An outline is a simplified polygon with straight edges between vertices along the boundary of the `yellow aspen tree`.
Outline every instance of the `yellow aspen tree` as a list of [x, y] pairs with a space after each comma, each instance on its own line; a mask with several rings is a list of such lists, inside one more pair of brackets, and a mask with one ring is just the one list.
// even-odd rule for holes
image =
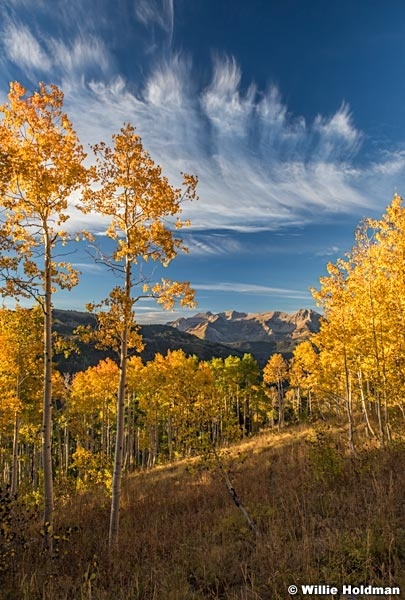
[[143, 423], [143, 413], [140, 408], [140, 397], [139, 392], [144, 376], [145, 367], [140, 356], [133, 356], [128, 359], [127, 382], [127, 425], [125, 445], [124, 462], [123, 467], [125, 471], [132, 470], [139, 464], [140, 455], [139, 446], [140, 430]]
[[13, 436], [10, 487], [13, 495], [17, 492], [18, 476], [18, 449], [21, 420], [24, 420], [23, 424], [28, 424], [31, 418], [40, 419], [39, 400], [41, 388], [41, 372], [43, 368], [41, 352], [42, 348], [41, 334], [43, 318], [39, 309], [30, 310], [17, 305], [16, 310], [0, 309], [0, 389], [3, 400], [2, 407], [4, 414], [9, 408], [9, 417], [13, 422]]
[[258, 384], [260, 371], [258, 363], [251, 354], [245, 353], [243, 356], [239, 366], [240, 376], [240, 390], [242, 407], [241, 408], [240, 423], [242, 427], [242, 436], [248, 435], [253, 432], [253, 425], [254, 415], [256, 411], [257, 404], [260, 399], [259, 393], [260, 387]]
[[201, 368], [195, 356], [186, 356], [183, 350], [174, 350], [167, 353], [163, 360], [165, 377], [166, 419], [168, 430], [171, 436], [175, 435], [177, 449], [183, 456], [189, 456], [202, 449], [205, 443], [204, 437], [211, 418], [208, 400], [211, 398], [209, 380], [210, 373]]
[[302, 401], [305, 400], [305, 411], [310, 415], [312, 411], [313, 396], [315, 385], [315, 379], [314, 375], [317, 369], [318, 357], [313, 344], [308, 339], [296, 346], [293, 352], [293, 356], [290, 363], [289, 374], [290, 385], [296, 392], [297, 411], [298, 417], [302, 409]]
[[[89, 450], [99, 450], [108, 458], [110, 454], [111, 427], [116, 414], [116, 396], [119, 371], [117, 364], [112, 360], [107, 358], [96, 365], [78, 373], [73, 378], [70, 397], [69, 416], [71, 430], [76, 442]], [[100, 440], [96, 441], [94, 432], [95, 428], [100, 429]]]
[[[125, 124], [118, 134], [113, 135], [113, 148], [108, 147], [104, 142], [93, 147], [96, 157], [96, 164], [94, 172], [97, 189], [89, 190], [85, 198], [86, 211], [93, 211], [108, 218], [111, 222], [105, 234], [117, 243], [115, 249], [110, 257], [100, 256], [100, 260], [122, 277], [122, 284], [113, 289], [108, 298], [98, 305], [88, 305], [89, 310], [98, 310], [99, 332], [99, 342], [118, 351], [120, 365], [120, 376], [117, 399], [117, 427], [109, 537], [109, 548], [118, 546], [119, 519], [123, 457], [125, 402], [127, 379], [127, 363], [130, 350], [139, 350], [143, 346], [137, 330], [134, 315], [134, 305], [143, 295], [152, 296], [166, 308], [172, 308], [176, 297], [182, 306], [194, 305], [194, 293], [188, 282], [184, 283], [174, 282], [165, 279], [153, 285], [143, 279], [140, 271], [135, 272], [136, 265], [151, 260], [166, 266], [176, 257], [178, 251], [186, 249], [181, 239], [175, 237], [167, 218], [176, 217], [174, 228], [180, 228], [188, 224], [179, 218], [182, 202], [195, 199], [197, 180], [194, 176], [183, 174], [183, 188], [174, 188], [143, 147], [141, 139], [131, 124]], [[133, 290], [141, 285], [142, 289], [135, 295]]]
[[339, 259], [336, 264], [329, 263], [327, 266], [328, 276], [320, 278], [321, 287], [320, 291], [311, 290], [317, 304], [323, 306], [325, 319], [321, 323], [320, 332], [312, 338], [315, 344], [321, 350], [321, 364], [327, 355], [331, 367], [330, 371], [333, 372], [333, 367], [337, 366], [340, 375], [336, 383], [336, 390], [343, 402], [347, 418], [348, 432], [348, 443], [350, 452], [354, 453], [353, 398], [353, 375], [356, 367], [358, 335], [356, 328], [356, 314], [350, 287], [351, 267], [350, 262]]
[[[352, 340], [352, 344], [357, 339], [357, 347], [354, 352], [357, 357], [357, 381], [362, 410], [369, 432], [374, 436], [374, 431], [369, 418], [366, 401], [366, 395], [376, 408], [378, 423], [379, 438], [383, 442], [388, 430], [387, 398], [389, 394], [387, 372], [387, 363], [386, 358], [389, 332], [390, 312], [387, 308], [386, 296], [387, 288], [386, 275], [381, 261], [380, 248], [375, 239], [375, 230], [371, 222], [366, 220], [361, 225], [356, 232], [356, 242], [349, 256], [351, 265], [350, 276], [347, 283], [353, 309], [356, 319], [356, 335]], [[372, 390], [372, 394], [366, 394], [367, 388]]]
[[68, 474], [70, 454], [69, 445], [69, 429], [68, 425], [69, 417], [69, 410], [71, 390], [71, 382], [72, 378], [69, 373], [61, 374], [58, 370], [54, 370], [52, 376], [53, 419], [54, 438], [56, 436], [56, 442], [53, 453], [54, 457], [54, 472], [57, 476], [58, 481], [61, 482], [67, 478]]
[[[402, 198], [396, 194], [380, 220], [376, 221], [368, 220], [367, 224], [373, 231], [373, 240], [374, 260], [378, 268], [378, 306], [381, 316], [378, 331], [378, 338], [381, 348], [382, 360], [381, 369], [383, 381], [385, 385], [384, 402], [384, 412], [388, 415], [389, 408], [395, 406], [399, 408], [404, 416], [404, 392], [405, 380], [404, 376], [405, 360], [403, 350], [405, 343], [405, 209], [402, 205]], [[386, 433], [389, 438], [389, 423], [386, 417]]]
[[284, 393], [284, 385], [288, 378], [288, 364], [281, 354], [273, 354], [269, 359], [263, 370], [263, 382], [269, 385], [275, 385], [277, 390], [278, 410], [279, 414], [278, 419], [278, 427], [281, 428], [284, 426], [285, 409], [284, 402], [285, 404]]
[[224, 361], [222, 358], [214, 357], [208, 363], [209, 368], [213, 376], [216, 396], [219, 409], [219, 413], [217, 421], [213, 427], [213, 441], [216, 445], [222, 443], [223, 437], [223, 433], [226, 429], [226, 425], [229, 416], [228, 387], [227, 376], [226, 378]]
[[220, 358], [213, 358], [209, 363], [209, 367], [213, 375], [216, 394], [218, 400], [219, 412], [215, 429], [215, 434], [214, 438], [217, 445], [225, 445], [235, 441], [240, 438], [239, 410], [241, 382], [241, 361], [239, 357], [229, 356], [224, 360]]
[[66, 244], [70, 237], [63, 228], [69, 217], [68, 210], [72, 193], [80, 188], [86, 181], [86, 170], [83, 165], [85, 155], [69, 120], [63, 110], [63, 93], [54, 85], [39, 84], [39, 90], [27, 96], [23, 86], [16, 82], [10, 84], [8, 102], [0, 106], [0, 146], [7, 159], [1, 169], [6, 171], [7, 176], [1, 187], [0, 246], [2, 254], [0, 260], [0, 271], [3, 282], [1, 294], [34, 299], [42, 309], [44, 315], [43, 346], [44, 356], [43, 417], [42, 434], [44, 482], [44, 542], [46, 549], [51, 550], [54, 501], [53, 496], [52, 455], [51, 447], [52, 435], [52, 297], [57, 287], [70, 289], [78, 282], [78, 273], [66, 262], [57, 260], [60, 245]]
[[128, 417], [132, 419], [132, 425], [128, 428], [127, 435], [131, 434], [130, 430], [133, 426], [133, 461], [136, 466], [146, 467], [153, 465], [154, 454], [156, 447], [156, 441], [153, 435], [153, 429], [160, 418], [161, 408], [161, 397], [162, 382], [164, 378], [164, 373], [155, 368], [156, 361], [162, 356], [158, 352], [153, 359], [143, 365], [139, 356], [131, 356], [128, 361], [127, 384], [128, 399], [131, 406]]
[[399, 409], [404, 417], [403, 394], [405, 381], [403, 375], [405, 364], [403, 353], [405, 338], [405, 211], [400, 197], [396, 195], [380, 220], [365, 219], [356, 232], [355, 244], [345, 261], [341, 260], [327, 266], [329, 276], [321, 279], [321, 290], [313, 293], [315, 298], [324, 309], [325, 319], [318, 334], [311, 338], [320, 351], [319, 359], [321, 387], [343, 399], [348, 418], [349, 446], [353, 451], [353, 401], [358, 401], [369, 434], [378, 438], [382, 444], [391, 439], [390, 413]]
[[241, 403], [242, 405], [241, 396], [241, 371], [240, 373], [241, 358], [230, 355], [224, 361], [224, 372], [228, 387], [229, 400], [232, 404], [232, 408], [235, 412], [237, 422], [239, 427], [241, 423]]
[[[167, 428], [167, 448], [169, 461], [173, 459], [175, 450], [173, 444], [173, 437], [178, 438], [176, 429], [178, 425], [176, 418], [177, 388], [172, 385], [175, 381], [175, 376], [171, 380], [167, 362], [167, 357], [157, 353], [152, 361], [149, 361], [145, 367], [142, 385], [138, 387], [142, 409], [145, 417], [144, 421], [147, 431], [144, 440], [148, 439], [147, 456], [147, 466], [153, 466], [159, 453], [165, 450], [163, 438], [163, 433]], [[177, 386], [181, 384], [177, 375]]]

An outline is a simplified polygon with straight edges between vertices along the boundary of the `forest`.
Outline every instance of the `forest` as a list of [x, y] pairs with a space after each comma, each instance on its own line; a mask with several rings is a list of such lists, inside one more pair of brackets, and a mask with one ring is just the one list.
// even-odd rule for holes
[[[180, 220], [182, 202], [197, 201], [197, 177], [183, 173], [184, 187], [173, 188], [144, 148], [133, 126], [125, 123], [108, 147], [103, 141], [93, 146], [94, 162], [85, 167], [85, 153], [63, 108], [63, 93], [55, 86], [42, 85], [30, 96], [20, 84], [12, 83], [8, 102], [0, 107], [0, 272], [2, 296], [15, 301], [15, 307], [0, 309], [0, 572], [7, 598], [286, 598], [288, 582], [330, 581], [404, 586], [405, 528], [403, 517], [404, 430], [405, 412], [405, 210], [397, 194], [380, 219], [366, 219], [357, 227], [352, 251], [330, 265], [313, 295], [323, 314], [320, 331], [295, 347], [292, 358], [274, 353], [262, 370], [250, 354], [202, 361], [177, 349], [143, 363], [139, 355], [143, 342], [136, 323], [136, 302], [150, 296], [165, 307], [194, 305], [192, 282], [153, 281], [139, 268], [150, 261], [167, 264], [185, 249], [180, 230], [191, 223]], [[106, 234], [116, 246], [109, 257], [100, 252], [94, 258], [118, 275], [120, 283], [101, 304], [87, 306], [98, 322], [95, 327], [79, 327], [71, 338], [56, 335], [53, 329], [53, 295], [60, 288], [74, 291], [79, 275], [61, 256], [63, 247], [84, 239], [95, 241], [90, 232], [71, 232], [67, 226], [72, 208], [108, 218]], [[54, 357], [79, 351], [78, 342], [112, 350], [116, 355], [73, 375], [57, 371]], [[192, 567], [187, 518], [205, 552]], [[279, 542], [288, 533], [295, 567], [287, 567]], [[168, 571], [162, 566], [170, 550], [170, 520], [177, 528], [171, 539], [178, 556]], [[369, 519], [361, 546], [358, 537], [365, 505]], [[192, 504], [204, 506], [204, 521], [194, 523]], [[209, 514], [223, 510], [221, 525], [212, 525]], [[139, 546], [129, 535], [143, 524]], [[318, 525], [324, 528], [324, 549], [320, 553]], [[225, 574], [237, 570], [235, 588]], [[300, 492], [288, 480], [290, 473], [301, 484]], [[136, 524], [129, 522], [128, 506], [136, 513]], [[348, 521], [349, 505], [359, 523]], [[273, 483], [268, 497], [262, 497], [271, 478]], [[267, 558], [271, 556], [273, 575], [269, 578]], [[303, 563], [302, 543], [310, 550]], [[345, 538], [332, 537], [336, 530], [343, 530]], [[31, 300], [31, 308], [21, 307], [22, 300]], [[245, 502], [250, 487], [256, 494]]]

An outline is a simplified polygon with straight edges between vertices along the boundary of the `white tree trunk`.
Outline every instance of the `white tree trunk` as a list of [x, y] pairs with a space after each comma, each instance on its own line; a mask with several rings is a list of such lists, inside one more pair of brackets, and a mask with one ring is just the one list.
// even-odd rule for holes
[[52, 268], [51, 257], [51, 242], [46, 231], [44, 236], [45, 248], [45, 288], [44, 311], [44, 384], [43, 407], [42, 444], [42, 449], [44, 480], [43, 484], [44, 494], [44, 512], [43, 517], [44, 539], [44, 547], [48, 552], [52, 552], [52, 534], [54, 505], [53, 500], [52, 446], [52, 330], [52, 293], [51, 272]]

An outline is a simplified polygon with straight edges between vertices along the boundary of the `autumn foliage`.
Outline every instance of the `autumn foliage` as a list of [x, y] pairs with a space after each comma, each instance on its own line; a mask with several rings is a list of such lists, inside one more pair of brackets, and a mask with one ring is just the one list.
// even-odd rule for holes
[[[314, 433], [305, 456], [317, 483], [325, 487], [325, 498], [338, 480], [344, 483], [344, 464], [353, 479], [367, 477], [351, 460], [365, 460], [360, 456], [366, 441], [369, 448], [398, 448], [403, 442], [405, 379], [405, 210], [397, 194], [380, 220], [366, 219], [357, 229], [353, 250], [328, 268], [313, 296], [324, 312], [320, 332], [296, 347], [291, 357], [274, 353], [262, 370], [252, 355], [202, 361], [179, 350], [157, 355], [145, 365], [138, 355], [143, 346], [136, 319], [137, 302], [145, 297], [153, 298], [165, 308], [196, 305], [191, 283], [155, 279], [144, 267], [157, 262], [166, 267], [185, 247], [179, 231], [191, 223], [181, 218], [182, 203], [196, 200], [197, 177], [183, 173], [183, 186], [173, 187], [145, 149], [134, 127], [127, 123], [112, 138], [111, 147], [102, 141], [94, 146], [94, 166], [84, 167], [85, 153], [63, 108], [63, 93], [55, 86], [42, 85], [30, 96], [20, 84], [12, 83], [7, 103], [0, 107], [0, 264], [1, 294], [18, 300], [14, 310], [0, 309], [0, 471], [3, 484], [9, 486], [4, 504], [7, 514], [6, 525], [0, 523], [8, 566], [15, 559], [8, 536], [16, 493], [29, 507], [38, 503], [44, 508], [41, 531], [50, 566], [61, 538], [53, 526], [54, 498], [62, 505], [96, 490], [100, 506], [112, 497], [108, 545], [111, 559], [118, 546], [123, 478], [173, 461], [203, 459], [207, 465], [238, 441], [248, 440], [267, 429], [281, 433], [290, 426], [318, 422], [344, 428], [345, 438], [335, 441], [325, 429]], [[72, 235], [65, 230], [73, 204], [86, 214], [101, 215], [109, 221], [105, 233], [114, 248], [108, 256], [93, 244], [94, 258], [117, 276], [117, 284], [100, 304], [89, 302], [88, 309], [95, 314], [97, 326], [76, 332], [81, 339], [111, 350], [116, 356], [78, 373], [59, 373], [54, 364], [55, 339], [52, 332], [53, 294], [60, 288], [73, 289], [80, 275], [59, 255], [62, 247], [78, 239], [91, 238], [85, 233]], [[215, 597], [215, 580], [207, 587], [196, 564], [187, 582], [199, 592]], [[99, 564], [93, 560], [82, 583], [81, 594], [89, 599]], [[264, 515], [258, 509], [256, 522], [276, 521], [274, 512]], [[20, 308], [19, 298], [32, 299], [33, 309]], [[399, 555], [391, 529], [389, 542], [396, 551], [390, 574]], [[80, 200], [73, 201], [73, 192], [80, 193]], [[222, 462], [220, 468], [231, 482]], [[282, 490], [279, 480], [274, 493]]]

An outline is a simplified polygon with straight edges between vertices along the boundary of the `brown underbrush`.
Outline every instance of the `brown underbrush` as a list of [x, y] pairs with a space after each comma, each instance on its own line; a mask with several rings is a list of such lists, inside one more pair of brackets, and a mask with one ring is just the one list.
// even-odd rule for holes
[[267, 433], [230, 449], [222, 459], [237, 493], [256, 525], [253, 533], [230, 497], [218, 471], [210, 461], [185, 461], [130, 476], [124, 485], [119, 553], [109, 557], [107, 546], [109, 499], [101, 490], [78, 494], [58, 506], [54, 542], [54, 558], [51, 565], [44, 560], [37, 517], [4, 494], [0, 503], [1, 511], [0, 598], [14, 600], [132, 600], [188, 600], [211, 599], [247, 600], [283, 600], [289, 597], [288, 586], [305, 584], [398, 586], [405, 592], [405, 445], [399, 442], [388, 449], [378, 449], [365, 444], [354, 459], [348, 455], [336, 429], [297, 426], [280, 433]]

